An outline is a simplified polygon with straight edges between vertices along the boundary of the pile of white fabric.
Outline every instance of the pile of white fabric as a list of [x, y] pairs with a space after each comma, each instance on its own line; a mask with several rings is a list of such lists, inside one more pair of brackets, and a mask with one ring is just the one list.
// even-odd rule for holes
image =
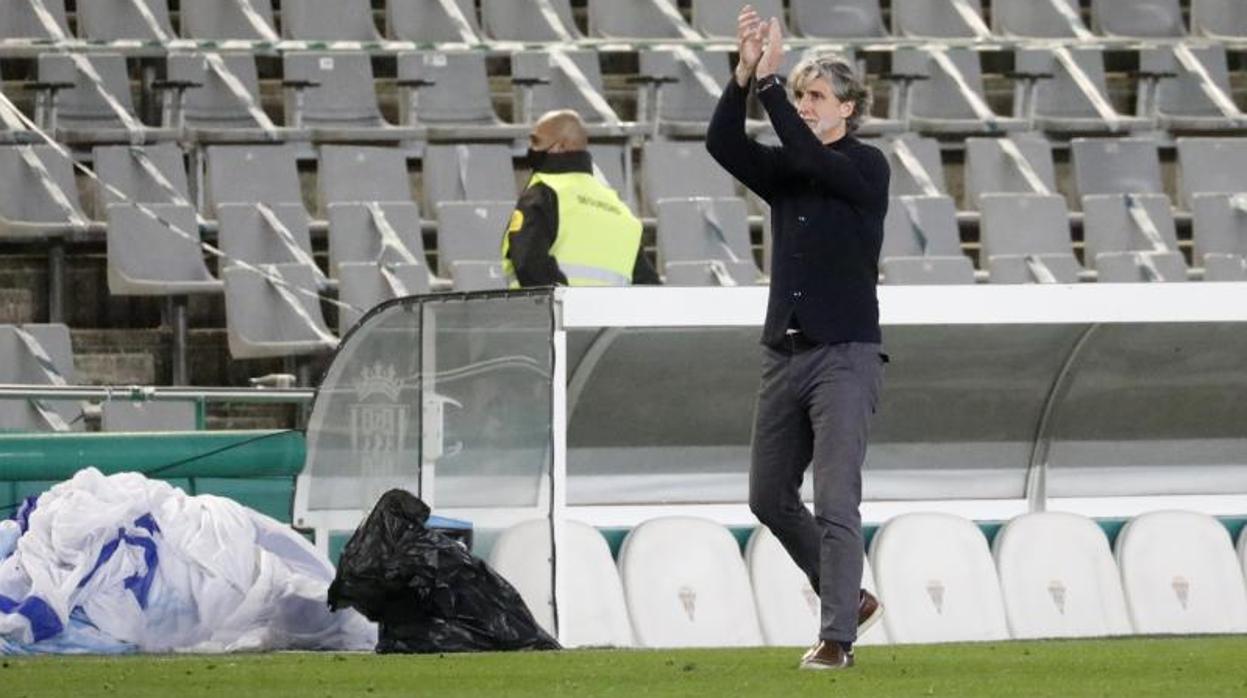
[[287, 526], [225, 498], [207, 495], [190, 496], [166, 483], [129, 473], [106, 476], [90, 467], [41, 495], [32, 509], [26, 506], [16, 520], [0, 524], [0, 654], [54, 653], [219, 652], [289, 649], [320, 650], [367, 650], [376, 644], [376, 627], [354, 611], [329, 612], [325, 596], [335, 570], [305, 539]]

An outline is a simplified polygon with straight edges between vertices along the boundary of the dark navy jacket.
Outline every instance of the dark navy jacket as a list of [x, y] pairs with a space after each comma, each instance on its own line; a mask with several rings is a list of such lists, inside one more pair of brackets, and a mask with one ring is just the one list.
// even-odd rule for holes
[[788, 328], [797, 327], [815, 343], [881, 342], [876, 288], [890, 173], [887, 160], [879, 150], [848, 135], [830, 145], [823, 145], [800, 117], [781, 86], [760, 91], [758, 95], [782, 144], [778, 147], [761, 145], [744, 133], [747, 91], [730, 78], [711, 121], [707, 137], [707, 150], [730, 173], [771, 206], [773, 243], [770, 293], [762, 343], [779, 347]]

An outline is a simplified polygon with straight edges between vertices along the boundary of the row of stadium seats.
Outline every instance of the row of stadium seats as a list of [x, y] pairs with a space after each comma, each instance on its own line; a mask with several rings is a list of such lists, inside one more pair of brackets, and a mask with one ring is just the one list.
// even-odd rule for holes
[[[1190, 29], [1185, 25], [1180, 0], [1091, 0], [1088, 24], [1077, 0], [920, 0], [754, 0], [762, 16], [786, 18], [789, 30], [799, 36], [815, 38], [887, 38], [883, 8], [890, 8], [891, 35], [900, 38], [967, 38], [1020, 37], [1092, 39], [1104, 37], [1169, 38], [1193, 35], [1247, 37], [1247, 10], [1236, 0], [1190, 0]], [[505, 41], [566, 43], [584, 38], [570, 0], [480, 0], [479, 15], [476, 0], [385, 0], [384, 9], [385, 38], [423, 43]], [[374, 19], [372, 0], [282, 0], [280, 14], [274, 12], [272, 0], [223, 0], [211, 3], [183, 0], [180, 4], [179, 36], [196, 40], [276, 41], [281, 38], [297, 40], [379, 42], [382, 38]], [[587, 0], [587, 35], [594, 38], [698, 41], [733, 38], [740, 0], [691, 0], [687, 18], [675, 0]], [[168, 0], [78, 0], [77, 23], [80, 38], [96, 41], [137, 40], [165, 43], [177, 38]], [[69, 38], [70, 30], [64, 0], [0, 0], [0, 39], [53, 40]]]
[[[1225, 526], [1208, 515], [1164, 510], [1138, 516], [1122, 527], [1112, 551], [1104, 532], [1094, 521], [1074, 514], [1051, 512], [1023, 515], [1005, 524], [991, 545], [973, 522], [949, 514], [911, 513], [889, 520], [873, 535], [862, 584], [877, 593], [886, 610], [882, 622], [859, 639], [861, 644], [954, 642], [1036, 638], [1247, 632], [1247, 535], [1240, 536], [1237, 553]], [[567, 646], [631, 646], [652, 647], [806, 645], [818, 637], [819, 598], [775, 538], [763, 527], [754, 531], [742, 557], [736, 539], [721, 525], [697, 518], [669, 517], [642, 522], [627, 535], [615, 566], [605, 539], [592, 527], [568, 521], [558, 563], [566, 579], [558, 613], [567, 630], [563, 640]], [[488, 561], [518, 589], [542, 627], [552, 629], [549, 523], [539, 519], [506, 529], [494, 544]]]
[[[149, 95], [142, 101], [164, 103], [159, 123], [145, 123], [135, 108], [127, 59], [119, 53], [44, 53], [37, 58], [35, 120], [61, 143], [78, 144], [180, 140], [198, 143], [309, 140], [316, 142], [413, 142], [454, 139], [513, 140], [522, 136], [533, 116], [552, 108], [573, 108], [584, 116], [595, 136], [662, 134], [695, 137], [703, 135], [724, 84], [730, 79], [730, 52], [672, 48], [640, 51], [636, 118], [627, 122], [607, 100], [598, 52], [589, 50], [518, 51], [511, 56], [511, 79], [519, 92], [513, 123], [501, 120], [493, 104], [485, 54], [474, 51], [411, 51], [397, 54], [398, 124], [387, 120], [379, 104], [371, 57], [365, 52], [294, 51], [283, 54], [284, 118], [279, 124], [264, 110], [255, 57], [244, 53], [174, 52], [164, 61], [165, 80], [152, 83], [164, 96]], [[866, 121], [864, 135], [915, 131], [933, 134], [990, 134], [1032, 129], [1055, 134], [1233, 130], [1247, 129], [1247, 117], [1235, 103], [1225, 47], [1181, 45], [1140, 49], [1137, 97], [1133, 113], [1114, 106], [1108, 87], [1103, 49], [1053, 46], [1020, 49], [1013, 55], [1013, 103], [1005, 115], [989, 105], [980, 53], [968, 48], [926, 47], [899, 48], [891, 55], [889, 114]], [[0, 142], [34, 138], [11, 117], [0, 119]], [[787, 59], [789, 69], [804, 54], [794, 50]], [[753, 130], [765, 132], [770, 126], [758, 121]]]

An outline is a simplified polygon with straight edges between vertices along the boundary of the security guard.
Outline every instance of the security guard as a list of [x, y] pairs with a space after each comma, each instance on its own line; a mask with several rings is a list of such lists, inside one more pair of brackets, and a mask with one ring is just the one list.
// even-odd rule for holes
[[518, 202], [502, 241], [503, 268], [512, 288], [561, 285], [580, 286], [618, 286], [660, 283], [657, 275], [641, 250], [642, 225], [615, 191], [594, 176], [586, 129], [579, 115], [569, 109], [549, 112], [538, 120], [531, 135], [528, 158], [533, 174]]

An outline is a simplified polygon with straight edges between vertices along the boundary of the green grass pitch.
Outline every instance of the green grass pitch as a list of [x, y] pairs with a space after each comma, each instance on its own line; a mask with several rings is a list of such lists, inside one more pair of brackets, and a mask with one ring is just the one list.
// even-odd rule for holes
[[877, 698], [924, 696], [986, 697], [1033, 696], [1188, 697], [1247, 696], [1247, 636], [1191, 638], [1147, 638], [858, 648], [856, 668], [839, 672], [800, 672], [795, 668], [801, 649], [781, 648], [693, 650], [587, 650], [535, 653], [381, 656], [365, 654], [282, 653], [249, 655], [188, 656], [0, 658], [0, 694], [7, 698], [114, 696], [193, 698], [200, 696], [319, 698], [323, 696], [576, 696], [821, 696], [867, 696]]

